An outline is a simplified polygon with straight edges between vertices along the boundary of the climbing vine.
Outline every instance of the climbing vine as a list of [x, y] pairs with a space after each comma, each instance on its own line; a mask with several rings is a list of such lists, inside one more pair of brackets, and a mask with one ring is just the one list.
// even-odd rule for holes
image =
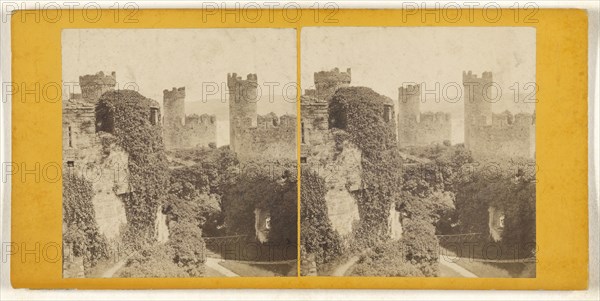
[[387, 238], [388, 230], [387, 231], [390, 206], [400, 198], [401, 168], [401, 161], [396, 142], [396, 126], [393, 118], [386, 120], [386, 106], [392, 106], [391, 100], [365, 87], [339, 88], [330, 101], [330, 127], [341, 129], [349, 134], [349, 140], [362, 151], [362, 188], [358, 194], [358, 201], [360, 216], [360, 225], [355, 230], [355, 237], [359, 248], [372, 245]]
[[301, 237], [302, 251], [308, 254], [314, 254], [316, 263], [324, 263], [329, 262], [342, 254], [342, 244], [340, 236], [333, 228], [328, 216], [328, 211], [325, 199], [326, 189], [325, 182], [316, 172], [308, 171], [304, 171], [301, 182]]
[[98, 226], [95, 220], [95, 212], [92, 201], [93, 194], [92, 183], [83, 177], [72, 174], [66, 174], [63, 178], [63, 217], [64, 227], [63, 243], [67, 246], [71, 246], [72, 250], [74, 256], [83, 257], [85, 267], [94, 267], [100, 259], [108, 257], [108, 245], [105, 237], [99, 231]]
[[160, 124], [152, 124], [150, 117], [150, 107], [158, 104], [133, 90], [118, 90], [103, 94], [96, 108], [96, 119], [98, 123], [99, 130], [112, 133], [116, 138], [116, 143], [129, 154], [129, 164], [128, 162], [130, 192], [125, 201], [126, 212], [128, 224], [124, 239], [126, 243], [137, 249], [143, 244], [154, 242], [154, 225], [158, 208], [162, 203], [166, 195], [169, 176], [169, 171], [161, 134]]

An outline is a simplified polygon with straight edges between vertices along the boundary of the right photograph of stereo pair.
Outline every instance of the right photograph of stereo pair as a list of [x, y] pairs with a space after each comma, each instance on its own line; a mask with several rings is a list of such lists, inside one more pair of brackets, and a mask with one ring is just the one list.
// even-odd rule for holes
[[487, 278], [536, 278], [536, 162], [535, 158], [536, 106], [536, 28], [514, 27], [312, 27], [301, 29], [301, 111], [300, 268], [302, 276], [456, 277]]

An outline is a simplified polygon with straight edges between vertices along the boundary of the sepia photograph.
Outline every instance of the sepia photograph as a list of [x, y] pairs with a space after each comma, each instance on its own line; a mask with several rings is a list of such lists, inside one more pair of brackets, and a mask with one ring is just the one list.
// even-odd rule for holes
[[63, 95], [62, 122], [63, 180], [63, 278], [226, 277], [252, 277], [297, 276], [297, 219], [297, 46], [295, 29], [66, 29], [62, 31], [62, 83], [69, 91]]
[[535, 158], [536, 56], [536, 29], [524, 27], [306, 27], [301, 31], [301, 172], [300, 205], [301, 276], [453, 277], [486, 278], [536, 278], [536, 162]]

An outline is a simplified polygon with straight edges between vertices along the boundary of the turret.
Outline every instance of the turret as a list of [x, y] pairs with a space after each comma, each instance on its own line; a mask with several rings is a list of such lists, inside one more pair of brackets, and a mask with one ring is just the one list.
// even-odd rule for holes
[[183, 125], [185, 121], [185, 87], [175, 88], [174, 86], [171, 91], [167, 89], [163, 90], [163, 97], [164, 117], [165, 127], [168, 128], [173, 127], [179, 125]]
[[316, 98], [321, 101], [328, 101], [331, 97], [339, 88], [344, 87], [348, 87], [351, 82], [351, 69], [347, 68], [346, 72], [340, 72], [338, 68], [334, 68], [333, 70], [329, 71], [322, 71], [314, 73], [314, 81], [316, 89]]
[[255, 127], [257, 124], [257, 103], [258, 99], [257, 90], [257, 74], [248, 74], [245, 80], [244, 80], [235, 73], [227, 74], [227, 81], [229, 93], [230, 136], [230, 148], [235, 152], [239, 147], [236, 137], [245, 129], [251, 127]]
[[83, 99], [88, 102], [95, 104], [105, 92], [114, 90], [116, 83], [116, 72], [112, 71], [110, 75], [106, 75], [101, 71], [97, 73], [92, 75], [91, 74], [85, 75], [79, 77], [79, 83], [81, 90]]
[[492, 122], [492, 104], [487, 94], [493, 81], [492, 72], [483, 72], [481, 77], [479, 77], [471, 71], [467, 72], [463, 71], [464, 99], [464, 113], [465, 119], [464, 126], [465, 136], [464, 134], [465, 143], [465, 147], [470, 148], [473, 143], [477, 143], [476, 141], [472, 141], [474, 135], [474, 131], [481, 126], [490, 125]]
[[417, 121], [418, 123], [420, 113], [421, 93], [420, 89], [420, 85], [409, 85], [405, 87], [399, 87], [399, 91], [398, 102], [399, 113], [401, 121]]

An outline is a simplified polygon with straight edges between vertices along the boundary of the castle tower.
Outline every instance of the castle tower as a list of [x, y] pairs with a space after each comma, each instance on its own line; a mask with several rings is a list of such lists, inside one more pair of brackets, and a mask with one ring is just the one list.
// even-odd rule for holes
[[112, 71], [110, 75], [106, 75], [101, 71], [93, 75], [84, 75], [79, 77], [79, 83], [81, 90], [83, 99], [88, 102], [94, 104], [99, 100], [103, 93], [114, 90], [116, 83], [116, 72]]
[[351, 69], [347, 68], [346, 72], [340, 72], [338, 68], [334, 68], [333, 70], [329, 71], [322, 71], [314, 73], [314, 81], [316, 89], [316, 98], [321, 101], [328, 101], [331, 97], [339, 88], [344, 87], [349, 87], [351, 80]]
[[465, 147], [470, 150], [477, 142], [473, 140], [474, 132], [479, 126], [490, 125], [492, 121], [492, 104], [484, 94], [488, 92], [493, 80], [492, 73], [490, 72], [483, 72], [481, 78], [469, 71], [467, 72], [463, 71], [464, 99], [464, 135]]
[[181, 141], [182, 137], [180, 133], [185, 121], [185, 87], [175, 88], [174, 86], [171, 91], [167, 89], [163, 90], [164, 125], [164, 142], [166, 148], [175, 148], [181, 145], [183, 141]]
[[167, 89], [163, 90], [164, 122], [166, 128], [176, 125], [183, 125], [185, 120], [185, 87], [176, 88], [174, 86], [171, 91]]
[[237, 137], [246, 129], [251, 127], [255, 127], [257, 123], [257, 103], [258, 99], [257, 90], [257, 74], [248, 74], [245, 81], [235, 73], [227, 75], [227, 81], [229, 93], [229, 106], [230, 128], [230, 149], [234, 151], [239, 149], [238, 141]]
[[412, 145], [416, 143], [417, 137], [417, 133], [416, 129], [420, 118], [420, 108], [421, 96], [420, 85], [409, 85], [406, 87], [399, 87], [398, 106], [399, 111], [398, 118], [398, 140], [401, 145]]

